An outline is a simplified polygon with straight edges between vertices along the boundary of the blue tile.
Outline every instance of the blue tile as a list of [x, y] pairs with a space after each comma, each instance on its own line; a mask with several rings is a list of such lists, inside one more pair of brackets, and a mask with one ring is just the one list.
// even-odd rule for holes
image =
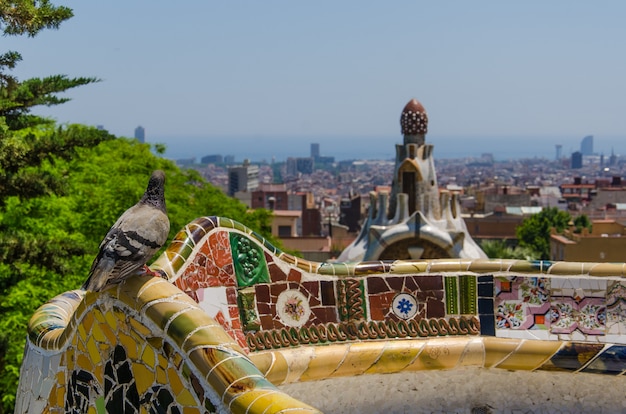
[[484, 314], [479, 315], [481, 335], [490, 336], [495, 336], [495, 318], [494, 314]]

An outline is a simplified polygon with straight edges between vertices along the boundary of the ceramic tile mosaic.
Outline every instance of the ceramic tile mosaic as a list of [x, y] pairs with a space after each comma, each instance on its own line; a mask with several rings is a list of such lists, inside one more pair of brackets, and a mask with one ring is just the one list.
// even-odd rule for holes
[[[282, 393], [271, 384], [250, 361], [244, 352], [219, 324], [183, 292], [163, 279], [139, 276], [99, 293], [69, 292], [53, 299], [37, 311], [30, 322], [28, 342], [21, 374], [16, 409], [16, 413], [144, 413], [194, 413], [231, 412], [242, 413], [283, 411], [312, 413], [316, 410]], [[270, 397], [275, 410], [268, 410], [268, 403], [257, 403]]]
[[74, 290], [52, 299], [32, 316], [17, 399], [16, 413], [107, 412], [226, 412], [245, 413], [318, 412], [313, 408], [279, 391], [274, 384], [353, 375], [475, 366], [493, 369], [597, 373], [623, 376], [626, 369], [626, 265], [610, 264], [453, 259], [410, 261], [387, 261], [330, 264], [306, 261], [277, 250], [254, 232], [231, 220], [205, 216], [187, 225], [151, 267], [165, 278], [137, 276], [97, 294]]

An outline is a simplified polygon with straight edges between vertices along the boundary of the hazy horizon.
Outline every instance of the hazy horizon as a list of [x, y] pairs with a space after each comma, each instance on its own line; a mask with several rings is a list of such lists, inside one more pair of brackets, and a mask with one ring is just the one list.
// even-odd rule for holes
[[[161, 143], [167, 146], [165, 157], [173, 159], [196, 158], [197, 162], [206, 155], [234, 155], [237, 163], [247, 158], [254, 162], [269, 161], [274, 157], [276, 161], [283, 161], [288, 157], [309, 157], [311, 143], [320, 143], [320, 155], [335, 157], [336, 161], [354, 159], [395, 159], [395, 144], [402, 144], [402, 135], [394, 136], [367, 137], [349, 136], [316, 136], [297, 137], [279, 136], [271, 137], [259, 135], [255, 136], [159, 137], [146, 136], [146, 142], [152, 144]], [[580, 143], [584, 135], [577, 137], [529, 137], [503, 136], [498, 138], [490, 137], [467, 137], [433, 136], [429, 134], [426, 139], [427, 143], [434, 145], [434, 159], [450, 159], [454, 158], [479, 157], [484, 153], [491, 153], [496, 160], [531, 158], [556, 159], [556, 144], [562, 145], [562, 157], [569, 157], [573, 151], [580, 151]], [[594, 153], [610, 156], [612, 150], [617, 155], [626, 155], [626, 139], [618, 136], [594, 136]]]

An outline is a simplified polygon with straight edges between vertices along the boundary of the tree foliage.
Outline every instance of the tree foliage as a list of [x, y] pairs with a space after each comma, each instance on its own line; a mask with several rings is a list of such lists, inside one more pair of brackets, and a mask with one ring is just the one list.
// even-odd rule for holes
[[560, 210], [554, 207], [544, 209], [539, 213], [533, 215], [523, 221], [521, 225], [517, 227], [516, 232], [520, 247], [532, 249], [536, 253], [538, 258], [542, 260], [546, 260], [550, 259], [550, 237], [552, 228], [556, 228], [557, 232], [562, 232], [569, 224], [571, 217], [569, 213]]
[[537, 254], [534, 250], [527, 247], [523, 247], [519, 246], [511, 247], [501, 240], [485, 240], [481, 242], [481, 248], [489, 258], [493, 259], [497, 258], [504, 259], [537, 260]]
[[574, 231], [577, 233], [582, 233], [583, 229], [587, 228], [590, 232], [592, 229], [592, 223], [588, 216], [584, 214], [583, 214], [576, 217], [573, 222], [575, 229]]
[[[187, 223], [201, 215], [218, 215], [232, 218], [256, 230], [270, 240], [269, 211], [248, 213], [245, 206], [204, 181], [196, 171], [181, 172], [172, 162], [153, 154], [149, 145], [115, 137], [96, 128], [78, 125], [57, 126], [54, 122], [31, 113], [32, 109], [41, 105], [58, 105], [69, 99], [57, 95], [71, 88], [98, 81], [90, 77], [69, 78], [65, 75], [56, 75], [19, 81], [11, 72], [22, 58], [18, 52], [8, 51], [0, 55], [0, 414], [13, 411], [28, 320], [39, 306], [59, 293], [80, 287], [86, 278], [102, 238], [121, 213], [136, 203], [144, 191], [151, 172], [155, 169], [163, 169], [167, 174], [166, 199], [171, 225], [171, 237]], [[35, 35], [44, 28], [58, 28], [61, 23], [72, 16], [72, 9], [53, 5], [47, 0], [0, 0], [0, 31], [6, 35]], [[156, 152], [162, 154], [165, 148], [157, 145]]]
[[[145, 189], [149, 177], [154, 168], [166, 171], [166, 203], [171, 225], [170, 239], [190, 221], [202, 215], [217, 215], [232, 218], [254, 229], [274, 243], [269, 224], [270, 212], [263, 210], [248, 212], [246, 206], [205, 181], [195, 170], [182, 171], [171, 162], [152, 154], [149, 144], [141, 144], [134, 140], [119, 138], [104, 140], [94, 147], [74, 147], [72, 157], [55, 156], [44, 159], [39, 166], [30, 168], [33, 174], [53, 176], [62, 185], [52, 193], [24, 198], [17, 195], [4, 197], [4, 205], [0, 207], [0, 292], [0, 330], [6, 352], [4, 365], [0, 374], [0, 393], [3, 397], [4, 408], [9, 412], [13, 404], [25, 340], [26, 326], [29, 318], [40, 305], [63, 291], [79, 288], [86, 278], [102, 237], [123, 211], [137, 202]], [[70, 126], [66, 129], [78, 129], [85, 135], [101, 133], [94, 128]], [[44, 134], [57, 135], [59, 128], [46, 128], [40, 139], [55, 140]]]

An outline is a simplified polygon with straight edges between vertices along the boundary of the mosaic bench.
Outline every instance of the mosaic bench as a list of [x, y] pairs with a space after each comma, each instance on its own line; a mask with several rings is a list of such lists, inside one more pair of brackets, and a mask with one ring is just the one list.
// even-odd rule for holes
[[309, 413], [320, 412], [276, 387], [282, 384], [353, 376], [467, 368], [621, 375], [626, 371], [626, 264], [457, 259], [328, 264], [311, 262], [281, 252], [251, 230], [227, 218], [202, 217], [186, 226], [150, 268], [164, 277], [138, 275], [98, 293], [79, 290], [63, 293], [42, 306], [30, 320], [15, 413], [95, 412], [205, 413], [210, 412], [259, 413]]

